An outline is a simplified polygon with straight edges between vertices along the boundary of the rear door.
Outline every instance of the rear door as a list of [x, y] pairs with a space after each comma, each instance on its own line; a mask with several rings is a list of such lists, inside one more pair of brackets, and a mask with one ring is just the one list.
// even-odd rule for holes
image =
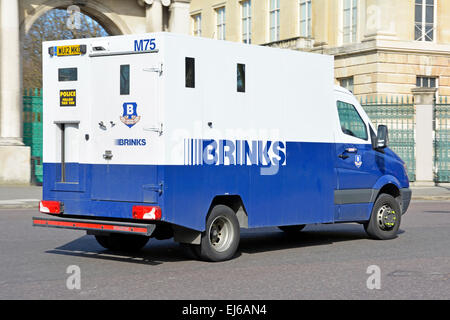
[[142, 53], [123, 55], [92, 57], [92, 101], [91, 112], [93, 159], [91, 190], [93, 200], [108, 200], [138, 202], [156, 202], [159, 186], [157, 174], [157, 156], [159, 152], [162, 125], [159, 119], [160, 106], [159, 91], [161, 73], [157, 53]]

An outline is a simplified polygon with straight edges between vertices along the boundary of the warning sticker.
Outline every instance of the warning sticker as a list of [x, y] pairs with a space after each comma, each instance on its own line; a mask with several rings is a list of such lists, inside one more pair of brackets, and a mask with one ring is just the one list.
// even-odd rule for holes
[[76, 105], [76, 90], [60, 90], [60, 106], [63, 107], [75, 107]]

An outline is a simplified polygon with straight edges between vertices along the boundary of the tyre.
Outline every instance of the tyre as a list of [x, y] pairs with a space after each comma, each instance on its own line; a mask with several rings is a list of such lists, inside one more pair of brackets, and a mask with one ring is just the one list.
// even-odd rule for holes
[[134, 252], [138, 251], [144, 247], [148, 243], [149, 237], [137, 235], [117, 234], [111, 234], [109, 235], [96, 235], [95, 237], [98, 243], [103, 247], [110, 250], [115, 251]]
[[379, 240], [386, 240], [395, 238], [397, 235], [401, 220], [401, 209], [399, 204], [392, 195], [385, 194], [381, 194], [375, 202], [372, 211], [370, 219], [364, 226], [367, 233], [371, 238]]
[[279, 226], [278, 228], [284, 232], [289, 233], [287, 234], [292, 234], [300, 232], [302, 230], [303, 230], [306, 225], [292, 225], [290, 226]]
[[215, 262], [229, 260], [234, 256], [238, 247], [240, 239], [240, 230], [239, 223], [233, 210], [224, 205], [216, 205], [212, 210], [207, 218], [205, 232], [202, 233], [201, 242], [200, 246], [194, 246], [193, 248], [203, 260]]

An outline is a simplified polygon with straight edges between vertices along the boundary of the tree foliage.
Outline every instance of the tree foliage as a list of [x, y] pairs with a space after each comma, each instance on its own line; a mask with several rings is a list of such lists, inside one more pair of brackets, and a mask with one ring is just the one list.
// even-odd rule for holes
[[42, 42], [46, 41], [85, 38], [101, 37], [109, 35], [107, 31], [96, 21], [87, 15], [79, 12], [79, 19], [80, 23], [79, 28], [69, 28], [67, 22], [71, 17], [67, 10], [61, 9], [54, 9], [49, 11], [36, 20], [24, 38], [23, 63], [23, 84], [24, 88], [42, 88]]

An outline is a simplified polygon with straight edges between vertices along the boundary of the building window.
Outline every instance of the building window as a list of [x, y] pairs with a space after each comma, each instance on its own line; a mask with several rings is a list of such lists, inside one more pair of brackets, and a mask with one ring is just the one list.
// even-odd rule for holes
[[434, 28], [435, 22], [434, 20], [435, 0], [415, 0], [415, 40], [420, 41], [434, 41]]
[[343, 43], [351, 43], [356, 42], [357, 38], [357, 0], [344, 0], [343, 23]]
[[349, 78], [345, 78], [339, 79], [340, 86], [348, 90], [353, 93], [354, 91], [354, 78], [352, 77], [347, 77]]
[[202, 19], [201, 14], [197, 14], [192, 17], [193, 21], [193, 35], [201, 37], [202, 34], [201, 29], [202, 26], [201, 25]]
[[217, 39], [220, 40], [225, 40], [225, 35], [226, 37], [225, 30], [225, 18], [226, 20], [225, 13], [225, 7], [221, 7], [221, 8], [216, 9], [216, 27]]
[[417, 87], [428, 88], [436, 88], [437, 86], [437, 78], [435, 77], [429, 77], [421, 76], [417, 76], [416, 81], [416, 85]]
[[278, 41], [280, 37], [279, 38], [280, 32], [280, 0], [270, 0], [270, 41]]
[[312, 35], [312, 7], [311, 0], [300, 0], [299, 10], [300, 22], [300, 36], [310, 38]]
[[242, 2], [242, 39], [243, 43], [250, 44], [251, 42], [251, 2], [252, 1], [249, 0]]

